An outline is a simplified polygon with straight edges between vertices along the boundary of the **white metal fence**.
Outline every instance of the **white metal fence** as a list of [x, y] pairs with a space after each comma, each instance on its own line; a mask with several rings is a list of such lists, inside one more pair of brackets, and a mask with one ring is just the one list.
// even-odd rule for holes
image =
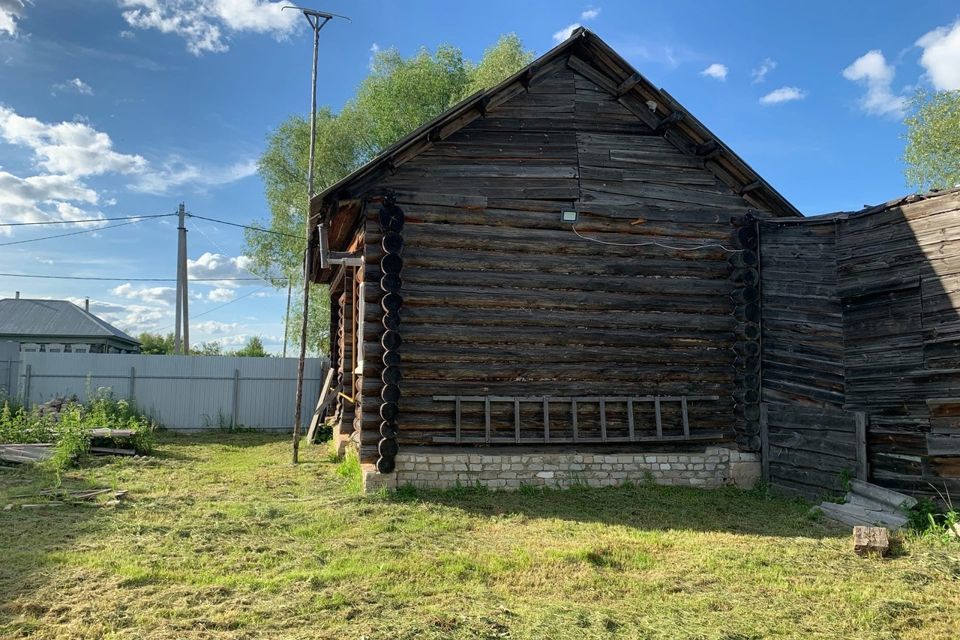
[[[131, 400], [140, 409], [168, 428], [186, 431], [239, 427], [273, 430], [293, 429], [297, 358], [251, 358], [208, 356], [175, 356], [108, 354], [17, 353], [16, 395], [27, 404], [41, 403], [59, 396], [76, 396], [83, 401], [100, 387], [110, 387], [115, 397]], [[306, 424], [313, 412], [327, 365], [325, 360], [310, 358], [305, 364], [302, 412]]]

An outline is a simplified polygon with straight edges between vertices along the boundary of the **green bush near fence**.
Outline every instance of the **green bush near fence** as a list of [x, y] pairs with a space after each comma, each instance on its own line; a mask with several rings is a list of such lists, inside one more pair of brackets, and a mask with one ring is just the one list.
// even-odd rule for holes
[[88, 452], [91, 444], [91, 430], [98, 428], [131, 430], [134, 436], [124, 441], [140, 454], [149, 453], [153, 445], [153, 434], [157, 426], [128, 401], [115, 399], [110, 388], [101, 388], [91, 395], [87, 402], [68, 401], [55, 413], [36, 406], [28, 409], [14, 399], [5, 399], [0, 410], [0, 444], [52, 443], [56, 451], [48, 464], [58, 472], [82, 460]]

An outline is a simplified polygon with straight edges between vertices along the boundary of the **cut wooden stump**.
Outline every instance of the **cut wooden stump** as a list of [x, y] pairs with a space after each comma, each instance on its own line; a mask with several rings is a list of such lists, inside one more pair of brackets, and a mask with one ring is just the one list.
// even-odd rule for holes
[[860, 556], [878, 555], [882, 557], [888, 552], [890, 544], [888, 530], [883, 527], [857, 526], [853, 528], [853, 544], [854, 552]]

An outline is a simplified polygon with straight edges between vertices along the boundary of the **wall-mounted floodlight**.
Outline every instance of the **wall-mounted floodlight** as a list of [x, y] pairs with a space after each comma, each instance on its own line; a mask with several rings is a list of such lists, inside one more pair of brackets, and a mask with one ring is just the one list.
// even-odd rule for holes
[[578, 215], [576, 211], [566, 210], [561, 212], [561, 222], [573, 223], [577, 221]]

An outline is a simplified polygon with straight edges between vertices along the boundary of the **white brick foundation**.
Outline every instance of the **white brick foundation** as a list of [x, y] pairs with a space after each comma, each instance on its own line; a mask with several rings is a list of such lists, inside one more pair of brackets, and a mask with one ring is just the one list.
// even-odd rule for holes
[[405, 448], [401, 447], [396, 464], [396, 486], [412, 485], [421, 488], [447, 488], [459, 485], [472, 486], [479, 484], [494, 489], [516, 489], [524, 485], [563, 488], [580, 484], [594, 487], [651, 481], [661, 484], [709, 488], [730, 485], [746, 488], [752, 487], [760, 476], [760, 464], [757, 456], [725, 447], [709, 447], [697, 450], [677, 451], [610, 453], [567, 451], [525, 451], [516, 448], [502, 451], [491, 449], [468, 451], [457, 449]]

